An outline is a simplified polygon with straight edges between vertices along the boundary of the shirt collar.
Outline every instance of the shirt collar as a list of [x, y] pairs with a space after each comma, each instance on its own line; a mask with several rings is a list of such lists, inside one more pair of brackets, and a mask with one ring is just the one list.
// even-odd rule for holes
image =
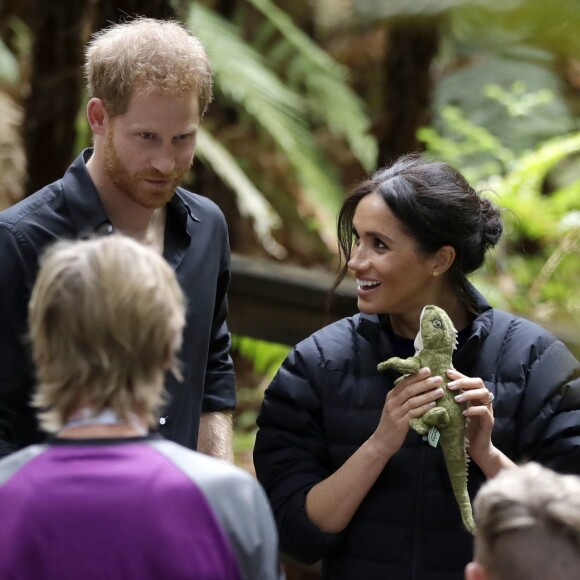
[[112, 226], [103, 208], [97, 191], [88, 172], [86, 164], [92, 153], [92, 149], [85, 149], [73, 162], [63, 177], [63, 191], [67, 206], [72, 222], [78, 230], [79, 237], [88, 237], [95, 234], [112, 233]]
[[[93, 152], [93, 148], [87, 148], [76, 158], [63, 177], [63, 191], [71, 218], [76, 227], [80, 238], [89, 237], [96, 235], [107, 235], [113, 233], [113, 227], [102, 205], [97, 191], [91, 178], [86, 165]], [[174, 265], [179, 262], [182, 256], [182, 250], [188, 246], [190, 241], [190, 236], [187, 230], [187, 222], [189, 217], [193, 222], [201, 223], [200, 219], [193, 211], [185, 198], [184, 191], [178, 187], [175, 194], [168, 203], [167, 222], [172, 227], [166, 228], [166, 250], [164, 254], [170, 263]]]

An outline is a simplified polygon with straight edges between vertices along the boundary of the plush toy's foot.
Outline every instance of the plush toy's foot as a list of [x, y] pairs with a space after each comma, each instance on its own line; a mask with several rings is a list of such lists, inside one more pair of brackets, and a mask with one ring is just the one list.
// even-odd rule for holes
[[430, 431], [430, 426], [424, 423], [420, 417], [415, 419], [410, 419], [409, 423], [410, 423], [411, 428], [421, 435], [425, 435]]
[[446, 427], [449, 423], [449, 415], [446, 409], [440, 407], [436, 407], [429, 410], [423, 415], [422, 420], [426, 425], [434, 427], [441, 429]]

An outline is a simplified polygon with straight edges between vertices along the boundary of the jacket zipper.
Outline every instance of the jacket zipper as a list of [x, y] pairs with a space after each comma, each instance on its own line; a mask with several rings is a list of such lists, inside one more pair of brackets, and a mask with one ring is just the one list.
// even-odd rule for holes
[[425, 454], [426, 450], [425, 445], [427, 441], [427, 436], [423, 436], [420, 445], [419, 454], [417, 486], [415, 506], [415, 518], [413, 539], [411, 555], [411, 580], [419, 580], [419, 537], [421, 528], [420, 523], [421, 523], [422, 501], [423, 495], [422, 490], [422, 486], [425, 464]]

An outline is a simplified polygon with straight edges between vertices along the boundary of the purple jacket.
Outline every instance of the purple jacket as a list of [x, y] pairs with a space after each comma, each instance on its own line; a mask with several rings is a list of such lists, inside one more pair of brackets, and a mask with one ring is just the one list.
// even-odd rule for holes
[[99, 580], [105, 578], [131, 580], [276, 580], [280, 578], [276, 529], [265, 495], [253, 477], [236, 467], [154, 436], [145, 438], [96, 440], [57, 439], [46, 445], [36, 445], [12, 454], [0, 462], [0, 579], [21, 578], [44, 580]]

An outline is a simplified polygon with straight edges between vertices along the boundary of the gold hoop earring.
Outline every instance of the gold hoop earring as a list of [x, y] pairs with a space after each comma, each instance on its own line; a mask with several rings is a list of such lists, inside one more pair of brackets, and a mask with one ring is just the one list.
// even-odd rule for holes
[[435, 277], [439, 276], [439, 272], [437, 271], [433, 271], [432, 274], [433, 277]]

